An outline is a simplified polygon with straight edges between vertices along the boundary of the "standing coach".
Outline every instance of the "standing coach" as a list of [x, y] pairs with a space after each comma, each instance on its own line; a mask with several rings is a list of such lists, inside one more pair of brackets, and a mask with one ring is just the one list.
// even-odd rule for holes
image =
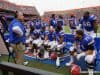
[[25, 34], [25, 30], [23, 22], [24, 21], [24, 17], [22, 12], [16, 12], [16, 16], [14, 20], [13, 20], [9, 26], [9, 31], [10, 35], [9, 38], [9, 42], [14, 51], [15, 55], [16, 64], [23, 64], [24, 60], [24, 55], [25, 45], [24, 44], [26, 39]]

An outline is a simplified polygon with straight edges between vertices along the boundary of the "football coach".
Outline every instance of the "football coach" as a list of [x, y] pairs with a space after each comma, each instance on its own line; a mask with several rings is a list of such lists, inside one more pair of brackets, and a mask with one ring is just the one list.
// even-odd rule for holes
[[16, 64], [23, 64], [24, 62], [24, 57], [25, 45], [24, 44], [26, 39], [25, 34], [25, 30], [23, 22], [24, 21], [24, 17], [22, 12], [16, 12], [15, 17], [15, 19], [13, 19], [9, 26], [9, 34], [10, 32], [9, 38], [9, 42], [14, 51], [15, 55]]

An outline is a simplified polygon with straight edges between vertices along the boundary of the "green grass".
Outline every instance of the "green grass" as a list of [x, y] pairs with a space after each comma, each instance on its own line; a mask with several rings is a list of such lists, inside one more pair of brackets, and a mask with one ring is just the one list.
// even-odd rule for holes
[[[29, 64], [26, 66], [31, 67], [44, 70], [57, 73], [64, 75], [71, 75], [70, 72], [70, 71], [69, 67], [65, 67], [58, 69], [55, 68], [55, 65], [51, 65], [42, 63], [37, 61], [29, 61]], [[8, 56], [1, 56], [0, 59], [0, 61], [4, 61], [7, 62]], [[14, 75], [11, 73], [9, 73], [9, 75]], [[89, 75], [87, 74], [80, 74], [83, 75]], [[3, 75], [1, 73], [0, 71], [0, 75]], [[100, 74], [94, 74], [96, 75], [100, 75]], [[12, 62], [13, 62], [12, 58], [11, 61]]]
[[70, 33], [70, 29], [68, 25], [67, 25], [64, 27], [65, 33]]
[[[62, 74], [63, 75], [69, 75], [69, 71], [68, 67], [60, 68], [61, 69], [56, 69], [55, 65], [50, 65], [38, 62], [39, 61], [29, 61], [29, 64], [26, 66], [31, 67], [32, 67], [45, 70], [48, 71]], [[7, 56], [4, 56], [0, 57], [1, 62], [2, 61], [6, 61], [7, 62], [8, 57]], [[13, 60], [11, 58], [11, 62], [13, 62]]]
[[100, 25], [99, 23], [97, 32], [100, 33]]

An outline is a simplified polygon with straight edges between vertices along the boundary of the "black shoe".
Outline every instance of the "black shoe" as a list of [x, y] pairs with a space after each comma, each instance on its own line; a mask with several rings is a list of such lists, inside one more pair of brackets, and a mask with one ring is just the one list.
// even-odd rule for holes
[[56, 70], [57, 69], [61, 68], [61, 66], [56, 66]]

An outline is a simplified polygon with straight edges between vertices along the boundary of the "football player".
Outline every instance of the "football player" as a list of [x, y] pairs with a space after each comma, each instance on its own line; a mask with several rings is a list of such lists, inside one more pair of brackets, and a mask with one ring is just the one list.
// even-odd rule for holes
[[56, 67], [57, 69], [60, 68], [61, 64], [60, 66], [60, 60], [62, 56], [63, 52], [63, 49], [65, 45], [64, 38], [64, 33], [61, 27], [59, 25], [58, 28], [59, 30], [56, 31], [56, 38], [58, 42], [56, 49], [57, 55], [56, 63]]
[[40, 33], [36, 30], [34, 30], [32, 34], [33, 41], [32, 41], [34, 52], [33, 51], [34, 56], [38, 57], [40, 56], [38, 56], [40, 52], [40, 48], [43, 42], [43, 40], [41, 40], [40, 35]]
[[95, 34], [97, 31], [97, 22], [96, 24], [97, 17], [94, 15], [90, 15], [90, 12], [86, 11], [84, 14], [84, 15], [80, 20], [79, 24], [82, 30], [83, 28], [84, 32], [84, 33], [89, 35], [93, 37], [94, 39], [96, 36], [96, 34]]
[[[79, 60], [82, 56], [85, 56], [85, 60], [88, 66], [88, 69], [93, 69], [94, 67], [94, 63], [96, 54], [95, 45], [95, 41], [94, 40], [91, 36], [84, 34], [85, 33], [81, 30], [77, 30], [76, 32], [75, 39], [75, 43], [74, 47], [71, 47], [70, 51], [71, 49], [70, 55], [71, 53], [71, 59], [70, 63], [65, 64], [67, 65], [71, 65], [74, 61], [73, 60], [73, 56], [77, 56], [75, 57]], [[76, 48], [76, 49], [75, 50], [75, 48]], [[77, 53], [77, 54], [76, 55], [76, 53]]]
[[56, 28], [57, 24], [57, 20], [55, 14], [52, 14], [51, 17], [50, 22], [50, 26], [53, 26], [51, 27]]
[[71, 29], [71, 33], [75, 35], [76, 28], [77, 24], [76, 18], [74, 14], [70, 14], [70, 18], [68, 19], [70, 28]]
[[64, 32], [64, 26], [65, 24], [64, 19], [61, 14], [60, 16], [59, 14], [57, 21], [57, 25], [61, 25], [61, 26]]

